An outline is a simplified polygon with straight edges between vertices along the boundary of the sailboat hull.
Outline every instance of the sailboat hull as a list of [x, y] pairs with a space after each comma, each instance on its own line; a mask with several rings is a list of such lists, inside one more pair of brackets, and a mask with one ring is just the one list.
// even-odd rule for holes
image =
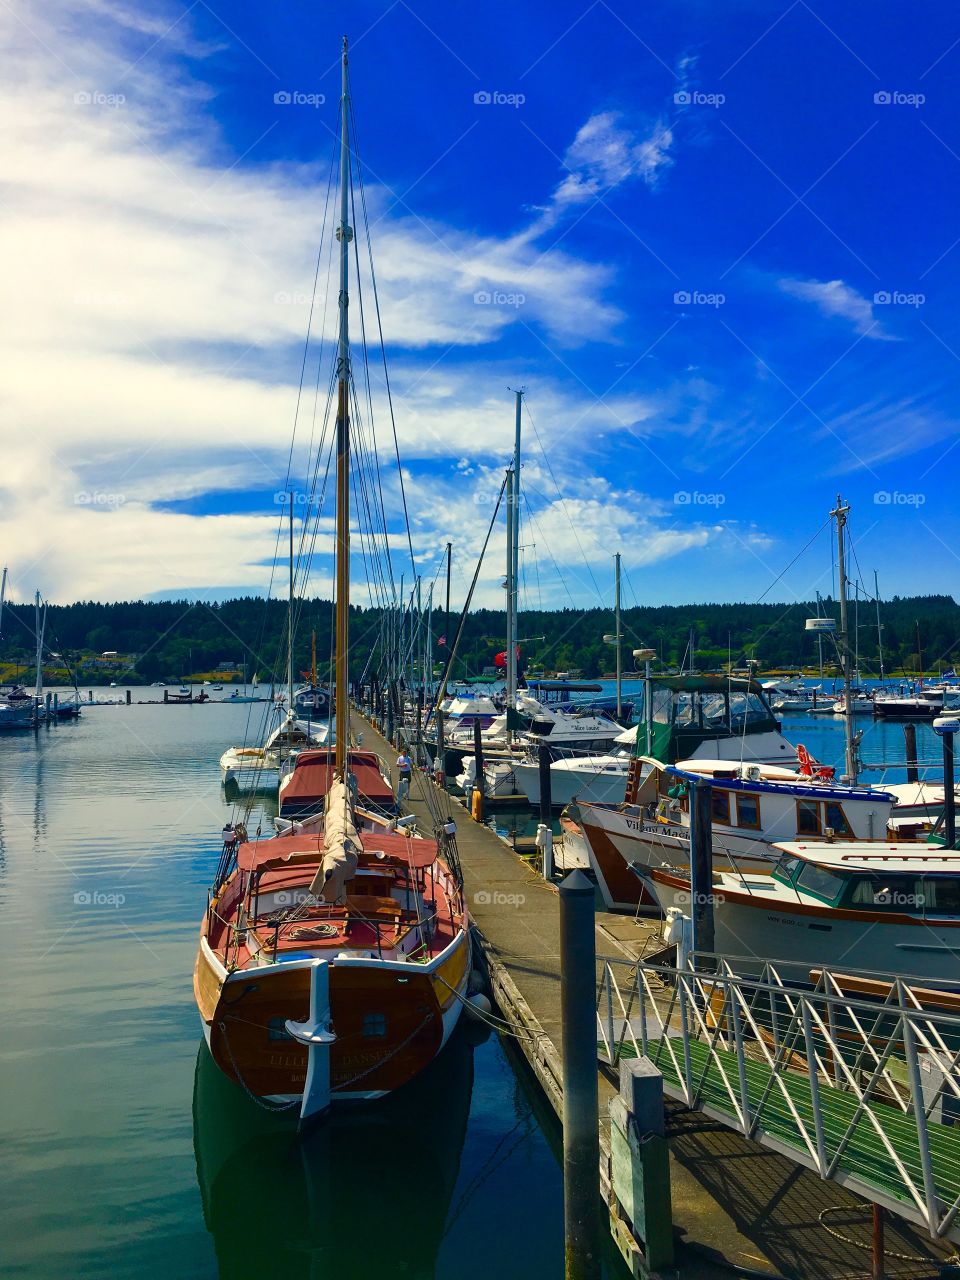
[[[419, 1074], [438, 1054], [455, 1027], [466, 997], [470, 951], [468, 934], [462, 933], [428, 965], [359, 958], [332, 960], [330, 976], [331, 1021], [336, 1038], [331, 1050], [331, 1088], [334, 1101], [371, 1100], [392, 1092]], [[308, 1049], [288, 1034], [286, 1022], [306, 1022], [310, 1007], [311, 959], [262, 966], [226, 974], [204, 940], [198, 953], [194, 977], [195, 993], [211, 1055], [224, 1073], [254, 1095], [281, 1101], [301, 1097], [307, 1075]]]

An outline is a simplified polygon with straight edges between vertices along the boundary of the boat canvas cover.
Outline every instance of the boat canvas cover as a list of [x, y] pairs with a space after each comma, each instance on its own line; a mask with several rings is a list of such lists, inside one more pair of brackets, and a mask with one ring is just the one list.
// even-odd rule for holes
[[324, 818], [324, 848], [322, 861], [310, 886], [310, 893], [331, 903], [340, 904], [346, 902], [346, 883], [355, 876], [359, 859], [358, 854], [361, 844], [351, 809], [349, 789], [343, 781], [338, 779], [332, 785], [327, 793]]
[[[325, 750], [302, 751], [297, 758], [294, 770], [282, 789], [281, 815], [294, 811], [300, 812], [323, 801], [330, 789], [334, 778], [334, 752]], [[391, 788], [380, 773], [379, 762], [375, 753], [352, 750], [349, 754], [349, 767], [356, 780], [358, 800], [383, 809], [394, 809], [395, 799]]]
[[[298, 833], [241, 844], [237, 854], [237, 867], [244, 872], [261, 872], [315, 862], [324, 855], [323, 833]], [[423, 869], [432, 866], [438, 855], [438, 844], [434, 839], [414, 837], [404, 832], [359, 831], [358, 846], [366, 856], [375, 856], [381, 853], [394, 862], [405, 863], [413, 869]]]

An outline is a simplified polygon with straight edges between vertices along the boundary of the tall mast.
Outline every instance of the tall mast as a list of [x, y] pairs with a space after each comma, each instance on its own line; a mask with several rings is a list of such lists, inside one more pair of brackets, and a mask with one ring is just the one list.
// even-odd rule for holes
[[878, 642], [879, 670], [879, 677], [882, 686], [884, 679], [883, 647], [882, 644], [882, 626], [880, 618], [880, 602], [877, 570], [874, 571], [875, 585], [875, 596]]
[[335, 764], [337, 774], [345, 779], [349, 736], [348, 684], [349, 668], [349, 470], [350, 466], [349, 405], [350, 362], [348, 316], [348, 281], [349, 245], [354, 235], [349, 223], [350, 165], [348, 122], [349, 112], [347, 69], [347, 40], [344, 36], [342, 50], [340, 191], [340, 219], [336, 234], [340, 246], [339, 333], [337, 366], [338, 398], [336, 431], [337, 461], [335, 670], [336, 753]]
[[837, 525], [838, 569], [840, 612], [840, 651], [843, 671], [844, 701], [845, 753], [846, 776], [851, 784], [857, 781], [857, 762], [853, 731], [853, 711], [851, 700], [850, 658], [845, 563], [845, 530], [849, 505], [844, 506], [838, 494], [836, 509], [830, 513]]
[[293, 714], [293, 688], [294, 684], [293, 669], [294, 596], [294, 538], [293, 515], [294, 494], [292, 488], [289, 493], [289, 571], [288, 594], [288, 625], [287, 648], [287, 714], [290, 719]]
[[422, 685], [425, 705], [429, 697], [432, 688], [433, 672], [433, 634], [432, 621], [434, 584], [431, 583], [428, 594], [426, 622], [425, 655]]
[[8, 570], [6, 566], [2, 570], [2, 577], [0, 577], [0, 639], [2, 639], [2, 620], [5, 597], [5, 592]]
[[446, 545], [446, 603], [444, 628], [445, 626], [444, 637], [448, 652], [451, 643], [450, 636], [450, 604], [451, 582], [451, 565], [452, 543], [448, 541]]
[[520, 461], [522, 406], [523, 388], [515, 391], [515, 442], [511, 478], [508, 494], [507, 524], [508, 536], [507, 559], [507, 648], [506, 661], [507, 683], [507, 708], [511, 718], [516, 709], [518, 673], [517, 660], [519, 548], [520, 501]]
[[618, 551], [615, 555], [615, 628], [616, 650], [616, 712], [618, 719], [622, 716], [622, 646], [621, 623], [621, 555]]
[[36, 671], [35, 694], [38, 706], [43, 696], [43, 671], [42, 666], [43, 634], [45, 627], [45, 607], [43, 615], [43, 624], [41, 620], [40, 593], [37, 589], [35, 596], [35, 623], [36, 645]]

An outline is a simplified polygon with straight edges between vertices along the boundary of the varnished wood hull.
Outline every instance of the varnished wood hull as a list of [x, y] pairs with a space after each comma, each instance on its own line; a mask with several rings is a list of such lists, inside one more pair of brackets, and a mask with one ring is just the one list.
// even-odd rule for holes
[[[469, 973], [469, 937], [465, 932], [429, 965], [352, 960], [330, 963], [330, 1018], [337, 1038], [331, 1049], [331, 1088], [334, 1101], [374, 1098], [393, 1091], [418, 1075], [437, 1055], [459, 1019]], [[286, 1032], [286, 1021], [305, 1022], [309, 1013], [311, 968], [309, 960], [245, 969], [225, 976], [207, 947], [201, 943], [194, 975], [195, 992], [211, 1054], [222, 1071], [258, 1097], [293, 1098], [303, 1093], [309, 1051]]]

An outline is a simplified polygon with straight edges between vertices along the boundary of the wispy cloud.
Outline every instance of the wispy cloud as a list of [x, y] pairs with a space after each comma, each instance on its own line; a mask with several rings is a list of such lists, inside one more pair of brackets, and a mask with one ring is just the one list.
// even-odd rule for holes
[[897, 340], [894, 336], [884, 331], [875, 318], [871, 301], [840, 279], [825, 281], [785, 278], [778, 281], [779, 288], [789, 295], [814, 304], [825, 315], [844, 319], [851, 323], [857, 333], [879, 340]]
[[606, 111], [593, 114], [579, 129], [563, 158], [565, 175], [553, 192], [547, 204], [538, 208], [539, 216], [522, 238], [533, 238], [556, 224], [567, 211], [595, 200], [622, 184], [638, 180], [655, 189], [663, 172], [673, 164], [671, 151], [674, 141], [673, 129], [660, 118], [640, 131], [629, 128], [620, 112]]

